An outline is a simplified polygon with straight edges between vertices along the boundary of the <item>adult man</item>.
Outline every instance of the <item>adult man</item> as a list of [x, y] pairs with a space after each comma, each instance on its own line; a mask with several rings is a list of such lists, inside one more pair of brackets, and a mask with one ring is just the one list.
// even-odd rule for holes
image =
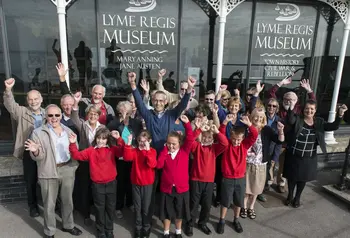
[[[97, 84], [93, 86], [91, 94], [92, 94], [92, 98], [90, 99], [86, 98], [82, 98], [81, 100], [85, 105], [85, 107], [86, 107], [91, 104], [97, 105], [100, 109], [101, 110], [101, 114], [99, 118], [99, 122], [102, 124], [107, 125], [109, 121], [113, 120], [113, 118], [115, 115], [113, 108], [102, 99], [105, 97], [106, 90], [104, 86]], [[67, 71], [62, 63], [59, 63], [56, 67], [58, 73], [60, 78], [60, 83], [61, 93], [64, 94], [69, 94], [71, 93], [66, 83], [65, 78]], [[84, 112], [85, 112], [85, 108], [81, 110], [79, 111]]]
[[[167, 70], [163, 69], [158, 72], [158, 78], [156, 82], [156, 88], [158, 91], [162, 91], [166, 94], [168, 103], [170, 104], [175, 101], [177, 101], [182, 98], [185, 94], [188, 88], [188, 81], [184, 80], [183, 79], [180, 83], [180, 91], [178, 94], [174, 93], [172, 93], [166, 90], [163, 85], [163, 77], [166, 73], [166, 71]], [[192, 98], [193, 94], [192, 93], [191, 95], [189, 107], [190, 108], [194, 108], [198, 106], [198, 102], [196, 99]], [[191, 92], [193, 93], [195, 91]]]
[[[78, 130], [77, 130], [72, 121], [70, 118], [72, 110], [72, 108], [74, 104], [74, 97], [70, 94], [66, 94], [61, 97], [61, 99], [60, 104], [63, 111], [61, 122], [61, 123], [69, 128], [78, 136], [79, 136]], [[78, 140], [79, 142], [79, 139]]]
[[210, 90], [206, 92], [205, 95], [205, 104], [209, 106], [210, 109], [212, 109], [215, 103], [215, 92], [212, 90]]
[[27, 101], [28, 107], [20, 106], [15, 101], [11, 90], [15, 83], [15, 79], [12, 78], [5, 80], [5, 89], [3, 97], [4, 101], [4, 105], [12, 117], [17, 123], [17, 127], [16, 138], [13, 155], [17, 158], [23, 158], [23, 169], [27, 192], [27, 200], [29, 208], [30, 217], [35, 217], [39, 216], [36, 193], [37, 179], [37, 169], [36, 162], [32, 160], [29, 153], [24, 150], [24, 143], [30, 136], [33, 130], [41, 126], [44, 115], [44, 109], [40, 107], [43, 100], [41, 94], [36, 90], [32, 90], [27, 93]]
[[47, 237], [54, 237], [56, 229], [55, 206], [58, 192], [61, 199], [61, 208], [63, 231], [75, 236], [82, 234], [81, 230], [74, 226], [73, 211], [73, 202], [72, 195], [74, 186], [75, 172], [78, 166], [77, 161], [71, 159], [69, 152], [69, 135], [74, 132], [60, 122], [62, 115], [61, 110], [57, 105], [51, 104], [45, 108], [46, 119], [47, 123], [34, 130], [32, 135], [32, 139], [28, 139], [25, 143], [26, 150], [31, 152], [30, 154], [33, 160], [37, 161], [38, 177], [40, 185], [43, 199], [44, 213], [44, 232]]
[[[291, 91], [284, 94], [283, 97], [282, 106], [278, 108], [280, 109], [278, 114], [282, 121], [286, 118], [288, 109], [291, 108], [294, 113], [298, 115], [302, 113], [302, 106], [298, 100], [298, 96], [293, 92]], [[285, 155], [285, 148], [281, 148], [281, 153], [279, 159], [279, 166], [277, 178], [278, 188], [278, 192], [283, 193], [285, 192], [285, 178], [283, 178], [283, 171]], [[276, 93], [278, 89], [284, 85], [289, 85], [292, 81], [293, 78], [289, 77], [282, 80], [271, 88], [269, 91], [269, 98], [273, 98], [277, 99]], [[300, 81], [300, 87], [303, 88], [307, 91], [309, 99], [316, 101], [316, 97], [312, 90], [308, 80], [304, 79]], [[284, 129], [288, 131], [288, 128]]]

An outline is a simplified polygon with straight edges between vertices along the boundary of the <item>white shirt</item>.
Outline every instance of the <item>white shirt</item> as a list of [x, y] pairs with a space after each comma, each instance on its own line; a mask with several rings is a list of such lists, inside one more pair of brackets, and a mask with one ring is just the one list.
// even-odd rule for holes
[[180, 150], [177, 150], [173, 152], [168, 152], [168, 155], [169, 153], [172, 159], [173, 160], [174, 160], [176, 156], [179, 151]]
[[59, 164], [67, 162], [70, 160], [69, 146], [69, 142], [68, 135], [64, 129], [61, 134], [62, 135], [57, 135], [54, 131], [52, 127], [48, 127], [50, 128], [50, 133], [51, 137], [54, 142], [55, 148], [55, 152], [56, 164]]
[[92, 129], [91, 126], [90, 126], [88, 121], [85, 121], [85, 122], [88, 127], [89, 132], [88, 137], [90, 145], [93, 142], [97, 129], [100, 125], [101, 124], [97, 121], [95, 129]]
[[66, 121], [70, 120], [70, 117], [66, 116], [63, 112], [63, 119]]

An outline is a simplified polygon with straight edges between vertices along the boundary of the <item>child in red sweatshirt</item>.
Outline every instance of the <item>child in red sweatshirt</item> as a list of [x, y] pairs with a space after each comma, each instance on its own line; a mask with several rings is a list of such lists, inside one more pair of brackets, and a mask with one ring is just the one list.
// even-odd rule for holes
[[137, 138], [138, 149], [131, 146], [132, 142], [132, 135], [129, 134], [127, 144], [124, 148], [124, 156], [123, 154], [124, 161], [133, 161], [131, 171], [132, 195], [135, 213], [135, 238], [146, 237], [148, 238], [150, 234], [150, 230], [151, 226], [149, 212], [152, 196], [153, 185], [155, 178], [155, 168], [157, 165], [157, 154], [156, 150], [150, 147], [151, 139], [150, 133], [146, 130], [142, 130]]
[[160, 218], [163, 222], [164, 228], [164, 238], [170, 238], [170, 228], [171, 220], [175, 218], [176, 233], [175, 238], [182, 238], [181, 229], [183, 217], [187, 222], [190, 218], [189, 201], [189, 177], [188, 172], [189, 156], [194, 138], [190, 122], [185, 115], [181, 115], [180, 118], [183, 123], [185, 128], [185, 138], [184, 142], [180, 147], [181, 135], [176, 132], [170, 132], [168, 135], [166, 145], [159, 155], [157, 165], [157, 169], [163, 169], [160, 186], [161, 195], [160, 212]]
[[[196, 128], [195, 134], [201, 133], [201, 142], [194, 141], [191, 151], [193, 156], [193, 161], [190, 174], [190, 192], [191, 200], [190, 204], [191, 214], [191, 219], [187, 224], [185, 231], [186, 236], [193, 236], [193, 227], [195, 222], [199, 204], [201, 205], [201, 209], [198, 224], [198, 228], [207, 235], [211, 235], [211, 231], [207, 224], [209, 219], [212, 199], [212, 195], [214, 187], [214, 182], [216, 167], [216, 159], [219, 154], [223, 153], [228, 146], [228, 142], [225, 135], [219, 132], [218, 128], [212, 123], [211, 128], [207, 125], [203, 126], [201, 123], [195, 122]], [[216, 143], [214, 143], [214, 135], [216, 139]]]
[[[220, 219], [217, 226], [217, 232], [220, 234], [224, 234], [225, 218], [228, 208], [233, 202], [234, 206], [234, 218], [233, 225], [236, 232], [241, 233], [243, 232], [243, 228], [238, 220], [241, 208], [244, 206], [244, 199], [246, 188], [245, 174], [246, 170], [246, 159], [248, 150], [255, 142], [258, 136], [258, 131], [252, 124], [247, 116], [241, 116], [240, 121], [248, 127], [249, 132], [246, 138], [244, 138], [245, 131], [245, 127], [234, 127], [230, 134], [230, 142], [228, 147], [223, 154], [222, 163], [222, 176], [223, 174], [221, 193], [221, 204]], [[226, 133], [226, 126], [228, 122], [233, 120], [235, 116], [229, 113], [219, 129], [221, 133]]]
[[[116, 177], [117, 175], [115, 158], [123, 156], [123, 151], [124, 143], [117, 131], [110, 132], [107, 128], [103, 128], [96, 131], [95, 137], [90, 147], [82, 151], [78, 151], [76, 144], [76, 140], [77, 138], [75, 134], [71, 134], [69, 138], [70, 143], [69, 148], [70, 153], [73, 159], [83, 161], [88, 161], [90, 168], [90, 174], [92, 182], [92, 189], [94, 204], [96, 211], [96, 221], [97, 237], [112, 238], [114, 237], [113, 232], [113, 216], [116, 204]], [[111, 136], [117, 139], [117, 146], [112, 146], [112, 141]]]

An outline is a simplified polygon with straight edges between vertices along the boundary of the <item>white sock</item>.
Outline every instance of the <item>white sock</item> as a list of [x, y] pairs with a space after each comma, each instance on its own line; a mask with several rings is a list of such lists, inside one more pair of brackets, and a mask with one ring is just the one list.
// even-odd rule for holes
[[170, 234], [170, 230], [164, 230], [164, 235], [169, 235]]
[[181, 234], [181, 229], [176, 229], [175, 231], [177, 235], [180, 234]]

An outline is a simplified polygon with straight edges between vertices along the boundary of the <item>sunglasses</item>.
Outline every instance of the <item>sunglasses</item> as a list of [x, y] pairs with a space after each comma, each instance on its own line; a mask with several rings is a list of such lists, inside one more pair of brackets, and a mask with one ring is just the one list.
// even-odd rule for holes
[[210, 98], [205, 98], [206, 101], [214, 101], [214, 99]]
[[50, 118], [54, 117], [58, 118], [62, 115], [60, 114], [48, 114], [47, 116]]
[[269, 104], [268, 107], [271, 107], [276, 108], [277, 106], [278, 105], [273, 105]]

